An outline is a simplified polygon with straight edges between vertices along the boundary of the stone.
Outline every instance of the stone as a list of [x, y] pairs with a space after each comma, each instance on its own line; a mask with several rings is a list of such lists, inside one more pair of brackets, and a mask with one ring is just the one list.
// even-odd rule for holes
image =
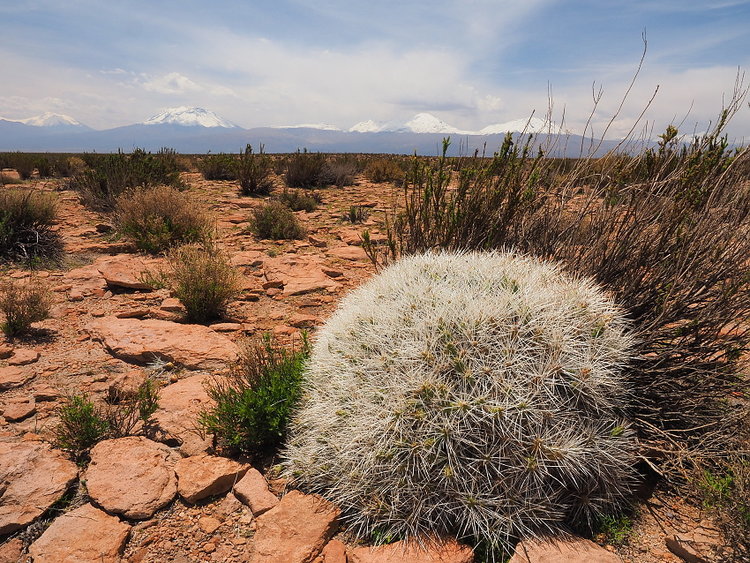
[[306, 255], [286, 255], [267, 260], [264, 267], [267, 283], [274, 284], [282, 284], [284, 295], [298, 295], [321, 290], [332, 290], [341, 286], [322, 271], [323, 263], [319, 257]]
[[140, 320], [136, 319], [121, 319], [111, 316], [93, 320], [84, 329], [95, 339], [101, 341], [107, 350], [116, 357], [129, 362], [146, 364], [158, 359], [177, 364], [189, 369], [210, 369], [222, 367], [228, 362], [236, 361], [238, 354], [238, 348], [231, 340], [202, 325], [183, 324], [155, 319]]
[[0, 545], [0, 563], [16, 563], [23, 561], [22, 556], [24, 547], [24, 543], [20, 538], [16, 537], [8, 540], [1, 544]]
[[10, 366], [8, 367], [0, 367], [0, 391], [4, 391], [24, 385], [26, 383], [34, 377], [33, 373], [19, 367]]
[[355, 228], [345, 228], [338, 231], [338, 238], [342, 241], [349, 245], [356, 245], [358, 246], [362, 244], [362, 240], [361, 231]]
[[366, 253], [360, 246], [341, 246], [333, 248], [328, 251], [328, 255], [347, 260], [351, 260], [353, 261], [360, 260], [364, 261], [369, 259]]
[[289, 320], [289, 324], [293, 327], [300, 328], [311, 328], [318, 325], [322, 324], [322, 321], [319, 317], [298, 313], [291, 316]]
[[93, 295], [94, 291], [98, 289], [107, 289], [107, 284], [95, 264], [82, 267], [74, 269], [66, 272], [63, 279], [70, 283], [69, 298], [74, 301], [79, 301], [88, 296]]
[[0, 343], [0, 359], [6, 359], [10, 357], [13, 353], [14, 349], [12, 345]]
[[316, 236], [312, 235], [308, 235], [308, 241], [314, 246], [319, 248], [323, 248], [327, 247], [327, 243], [326, 240]]
[[34, 400], [21, 399], [21, 400], [7, 403], [3, 409], [3, 417], [10, 422], [17, 422], [27, 418], [36, 413], [36, 405]]
[[514, 555], [508, 563], [556, 563], [562, 561], [569, 563], [622, 563], [622, 559], [617, 555], [606, 550], [590, 540], [580, 538], [564, 539], [560, 538], [555, 540], [525, 540], [517, 544]]
[[338, 526], [339, 509], [331, 503], [315, 495], [307, 495], [295, 490], [285, 495], [277, 506], [260, 516], [256, 521], [256, 532], [254, 536], [252, 555], [250, 559], [251, 563], [308, 563], [312, 562], [335, 532]]
[[279, 502], [278, 498], [269, 491], [268, 485], [262, 474], [254, 468], [250, 468], [241, 480], [235, 484], [233, 491], [237, 498], [249, 507], [254, 516], [258, 516], [275, 507]]
[[175, 469], [178, 479], [178, 492], [186, 501], [192, 504], [204, 498], [225, 493], [229, 490], [243, 477], [249, 466], [234, 461], [226, 458], [203, 454], [181, 459], [175, 464]]
[[111, 516], [89, 504], [87, 504], [57, 517], [43, 534], [30, 547], [29, 552], [35, 563], [98, 563], [104, 561], [118, 561], [130, 533], [130, 526], [122, 522], [115, 516]]
[[108, 391], [108, 397], [111, 402], [118, 402], [124, 399], [130, 399], [136, 397], [140, 386], [146, 381], [147, 377], [146, 373], [140, 369], [133, 369], [119, 375], [109, 384]]
[[60, 393], [54, 388], [47, 384], [41, 384], [34, 387], [33, 391], [33, 395], [34, 399], [38, 402], [44, 402], [55, 401], [60, 397]]
[[234, 266], [253, 267], [257, 267], [262, 266], [267, 256], [263, 252], [257, 251], [241, 251], [233, 254], [230, 259], [230, 263]]
[[349, 554], [348, 563], [399, 563], [407, 561], [411, 563], [470, 563], [474, 561], [474, 551], [469, 547], [451, 540], [443, 543], [433, 543], [422, 546], [413, 542], [398, 541], [391, 544], [374, 547], [361, 547], [353, 549]]
[[221, 526], [222, 522], [216, 518], [211, 516], [206, 516], [199, 517], [198, 524], [199, 528], [206, 534], [212, 534]]
[[97, 504], [110, 513], [120, 514], [131, 519], [146, 519], [165, 506], [175, 497], [177, 490], [177, 481], [173, 467], [178, 457], [169, 447], [139, 436], [129, 436], [100, 442], [90, 452], [91, 460], [85, 475], [87, 489], [90, 496]]
[[153, 259], [147, 262], [139, 257], [130, 255], [121, 255], [112, 257], [105, 257], [97, 259], [94, 264], [109, 287], [116, 287], [128, 289], [143, 290], [151, 290], [154, 288], [150, 284], [141, 280], [142, 274], [154, 263]]
[[2, 493], [2, 502], [0, 502], [0, 535], [8, 534], [20, 529], [32, 522], [58, 500], [78, 476], [77, 465], [65, 458], [62, 453], [51, 449], [49, 445], [37, 442], [10, 443], [0, 442], [0, 489]]
[[13, 354], [8, 361], [8, 364], [12, 366], [21, 366], [34, 363], [39, 360], [40, 354], [36, 350], [21, 348], [16, 348]]
[[168, 297], [161, 302], [160, 309], [163, 311], [172, 313], [185, 314], [186, 310], [183, 304], [176, 298], [172, 297]]
[[319, 563], [347, 563], [346, 547], [344, 543], [336, 539], [332, 539], [324, 547], [319, 558]]
[[207, 375], [197, 375], [180, 380], [161, 389], [159, 393], [159, 406], [153, 417], [154, 423], [157, 428], [157, 439], [170, 445], [178, 446], [181, 453], [188, 456], [202, 453], [211, 447], [211, 439], [197, 430], [197, 421], [199, 413], [213, 404], [205, 389], [204, 385], [211, 377]]

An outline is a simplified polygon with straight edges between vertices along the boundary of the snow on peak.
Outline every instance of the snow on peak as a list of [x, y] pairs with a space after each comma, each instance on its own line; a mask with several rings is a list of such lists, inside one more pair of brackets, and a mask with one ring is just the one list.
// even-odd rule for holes
[[238, 126], [220, 117], [212, 111], [197, 107], [179, 106], [181, 107], [169, 108], [142, 123], [147, 125], [164, 124], [171, 124], [185, 126], [189, 126], [233, 128]]
[[550, 123], [542, 119], [535, 117], [513, 120], [508, 122], [495, 124], [485, 127], [478, 132], [480, 135], [503, 134], [510, 132], [538, 133], [547, 131], [551, 129]]
[[341, 129], [333, 125], [324, 123], [305, 123], [301, 124], [281, 126], [273, 127], [279, 129], [296, 129], [303, 128], [323, 130], [330, 131], [340, 131]]
[[30, 126], [41, 127], [70, 126], [76, 126], [80, 127], [82, 124], [70, 116], [50, 112], [46, 112], [40, 115], [24, 119], [18, 120], [18, 122], [23, 123]]
[[401, 129], [415, 133], [462, 133], [462, 132], [429, 113], [418, 113], [410, 120], [405, 123]]
[[379, 124], [372, 120], [367, 120], [358, 123], [351, 127], [348, 131], [351, 132], [365, 133], [372, 132], [379, 132], [383, 131], [383, 125]]

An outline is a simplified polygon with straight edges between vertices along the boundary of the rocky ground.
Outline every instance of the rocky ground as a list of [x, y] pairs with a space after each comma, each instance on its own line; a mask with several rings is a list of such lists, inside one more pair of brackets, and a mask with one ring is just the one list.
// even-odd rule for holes
[[[245, 276], [243, 294], [229, 307], [230, 317], [208, 327], [180, 323], [181, 305], [164, 290], [151, 291], [138, 274], [160, 260], [137, 255], [127, 243], [113, 237], [107, 217], [83, 208], [74, 192], [62, 190], [59, 181], [32, 180], [28, 186], [58, 192], [60, 207], [58, 230], [65, 244], [65, 268], [36, 271], [35, 276], [46, 278], [56, 297], [51, 318], [38, 324], [34, 335], [0, 344], [0, 561], [107, 561], [158, 562], [221, 561], [351, 563], [413, 561], [471, 562], [471, 550], [457, 544], [436, 545], [427, 553], [397, 544], [374, 549], [349, 543], [337, 523], [338, 509], [327, 501], [292, 490], [263, 467], [214, 455], [211, 438], [198, 432], [195, 415], [210, 401], [202, 383], [225, 372], [227, 363], [236, 357], [240, 339], [270, 331], [284, 344], [298, 343], [300, 330], [313, 330], [330, 314], [339, 298], [375, 271], [361, 248], [359, 234], [367, 227], [376, 239], [393, 196], [387, 188], [360, 180], [356, 186], [323, 190], [323, 203], [316, 212], [297, 214], [309, 231], [306, 241], [259, 241], [246, 232], [250, 210], [263, 200], [240, 197], [233, 182], [207, 182], [195, 173], [187, 173], [191, 193], [210, 205], [218, 219], [220, 244]], [[581, 540], [555, 548], [530, 544], [519, 547], [513, 561], [690, 561], [707, 560], [721, 539], [705, 516], [682, 500], [657, 494], [640, 506], [631, 539], [624, 546], [599, 545]], [[87, 467], [78, 467], [65, 453], [49, 446], [58, 408], [66, 396], [83, 393], [99, 401], [111, 390], [131, 387], [151, 372], [162, 379], [155, 440], [130, 436], [97, 444]], [[341, 219], [352, 205], [366, 205], [371, 213], [364, 225], [352, 225]], [[21, 280], [31, 273], [12, 267], [2, 275]]]

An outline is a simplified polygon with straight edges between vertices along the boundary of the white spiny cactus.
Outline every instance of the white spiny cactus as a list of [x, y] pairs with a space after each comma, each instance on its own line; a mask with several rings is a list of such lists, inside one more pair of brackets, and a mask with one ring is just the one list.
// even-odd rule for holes
[[628, 359], [632, 342], [622, 312], [593, 283], [565, 275], [555, 266], [510, 253], [437, 253], [404, 258], [347, 296], [317, 336], [306, 374], [305, 395], [291, 427], [285, 454], [288, 474], [304, 489], [320, 493], [340, 505], [351, 530], [364, 537], [376, 532], [408, 537], [446, 533], [501, 545], [510, 537], [528, 537], [559, 529], [563, 522], [594, 516], [622, 500], [631, 481], [636, 440], [621, 416], [627, 400], [620, 373]]

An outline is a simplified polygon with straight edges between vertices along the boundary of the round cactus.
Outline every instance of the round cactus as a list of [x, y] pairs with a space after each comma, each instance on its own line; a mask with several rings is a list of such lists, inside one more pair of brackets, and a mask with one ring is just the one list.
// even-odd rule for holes
[[359, 536], [402, 537], [452, 535], [502, 546], [509, 539], [535, 536], [559, 529], [565, 523], [589, 519], [621, 502], [630, 488], [636, 445], [633, 433], [621, 417], [627, 400], [620, 372], [630, 358], [629, 326], [618, 307], [590, 281], [566, 276], [556, 266], [508, 252], [482, 253], [434, 253], [402, 259], [347, 296], [317, 335], [307, 370], [304, 398], [292, 423], [285, 453], [287, 473], [299, 486], [340, 504], [350, 529]]

